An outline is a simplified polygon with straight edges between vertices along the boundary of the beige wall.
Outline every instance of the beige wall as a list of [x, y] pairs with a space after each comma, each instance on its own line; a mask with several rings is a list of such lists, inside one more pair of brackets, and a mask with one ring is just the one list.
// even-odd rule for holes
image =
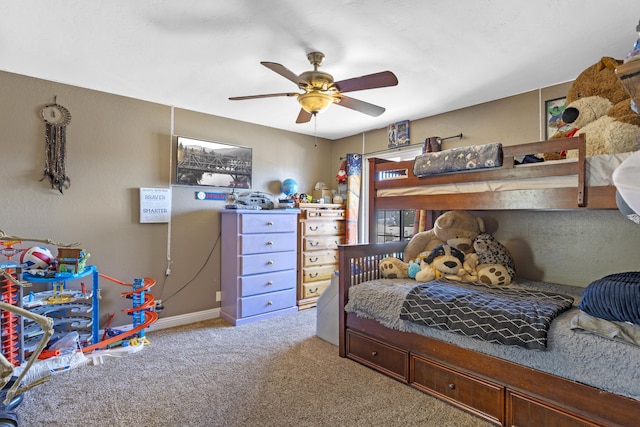
[[[220, 307], [214, 296], [220, 289], [220, 243], [215, 246], [220, 230], [219, 211], [225, 202], [195, 200], [195, 187], [172, 185], [172, 224], [139, 224], [139, 187], [169, 188], [174, 168], [171, 107], [8, 73], [0, 72], [0, 150], [1, 190], [0, 229], [9, 235], [42, 239], [47, 238], [69, 243], [78, 242], [91, 254], [89, 263], [97, 266], [101, 273], [129, 283], [138, 277], [153, 277], [158, 282], [151, 292], [166, 302], [161, 318]], [[311, 137], [175, 108], [174, 113], [174, 134], [247, 146], [253, 149], [253, 189], [278, 195], [281, 179], [293, 177], [306, 192], [318, 181], [330, 182], [334, 174], [327, 166], [331, 151], [332, 142]], [[62, 194], [52, 189], [47, 180], [40, 182], [45, 162], [44, 123], [40, 117], [41, 107], [53, 102], [54, 97], [73, 114], [68, 130], [66, 173], [71, 179], [71, 187]], [[133, 320], [120, 310], [131, 307], [131, 301], [120, 297], [127, 288], [102, 279], [101, 324], [111, 312], [117, 314], [112, 326], [129, 324]], [[165, 278], [170, 248], [171, 274]], [[206, 191], [217, 191], [209, 186]]]

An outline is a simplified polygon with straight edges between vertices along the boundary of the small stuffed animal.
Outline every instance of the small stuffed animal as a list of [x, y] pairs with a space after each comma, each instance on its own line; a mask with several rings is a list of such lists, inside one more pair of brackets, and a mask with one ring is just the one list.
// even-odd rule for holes
[[[573, 126], [578, 129], [575, 135], [586, 134], [586, 156], [592, 156], [601, 154], [629, 152], [638, 150], [638, 141], [640, 137], [640, 115], [634, 112], [631, 105], [631, 98], [617, 76], [615, 70], [623, 61], [608, 57], [603, 57], [600, 61], [584, 70], [575, 80], [568, 92], [566, 99], [567, 105], [562, 116], [564, 122]], [[576, 150], [572, 150], [567, 153], [567, 157], [577, 157]]]
[[421, 269], [416, 275], [415, 279], [420, 282], [425, 282], [444, 277], [445, 278], [456, 280], [461, 280], [460, 272], [464, 275], [465, 271], [463, 267], [465, 255], [459, 250], [446, 244], [438, 246], [432, 250], [428, 257], [424, 258], [421, 263]]
[[512, 278], [516, 276], [515, 263], [508, 249], [493, 236], [488, 233], [483, 233], [474, 238], [473, 246], [478, 258], [478, 265], [487, 264], [497, 264], [504, 265]]
[[478, 264], [476, 269], [478, 276], [478, 281], [490, 284], [494, 284], [509, 285], [516, 274], [515, 267], [515, 263], [507, 248], [489, 233], [482, 233], [475, 238], [473, 244], [478, 260]]

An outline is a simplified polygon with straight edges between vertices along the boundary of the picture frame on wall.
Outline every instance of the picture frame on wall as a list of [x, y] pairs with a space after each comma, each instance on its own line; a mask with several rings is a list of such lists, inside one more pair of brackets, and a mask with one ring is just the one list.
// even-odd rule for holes
[[202, 140], [178, 136], [176, 146], [176, 184], [200, 186], [220, 187], [250, 189], [252, 184], [252, 148], [218, 142]]
[[562, 115], [566, 107], [566, 96], [545, 101], [545, 115], [544, 113], [545, 121], [544, 125], [545, 131], [545, 139], [548, 140], [555, 134], [560, 131], [570, 130], [573, 127], [562, 120]]
[[409, 121], [405, 120], [400, 122], [394, 123], [388, 126], [388, 148], [395, 148], [410, 145], [410, 140]]

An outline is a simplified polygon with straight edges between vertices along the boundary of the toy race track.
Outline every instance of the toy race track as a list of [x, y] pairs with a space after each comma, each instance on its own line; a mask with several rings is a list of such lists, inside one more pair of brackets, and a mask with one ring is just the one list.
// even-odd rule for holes
[[[130, 309], [125, 309], [121, 311], [135, 316], [144, 313], [144, 321], [138, 325], [134, 320], [134, 327], [117, 335], [108, 338], [94, 344], [82, 348], [82, 353], [87, 353], [107, 346], [118, 342], [128, 337], [135, 335], [139, 333], [143, 334], [145, 329], [152, 325], [158, 318], [158, 313], [150, 310], [155, 307], [155, 300], [153, 295], [147, 292], [150, 288], [156, 284], [155, 279], [149, 278], [144, 278], [139, 288], [135, 286], [103, 274], [98, 274], [103, 278], [124, 286], [134, 287], [133, 291], [121, 293], [122, 298], [130, 298], [134, 299], [134, 307]], [[139, 302], [136, 306], [136, 301], [143, 294], [144, 300]]]

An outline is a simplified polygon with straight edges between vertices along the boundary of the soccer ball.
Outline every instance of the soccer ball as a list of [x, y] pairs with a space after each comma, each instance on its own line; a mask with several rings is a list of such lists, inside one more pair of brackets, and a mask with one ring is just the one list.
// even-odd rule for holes
[[47, 248], [34, 246], [27, 250], [22, 253], [20, 257], [20, 263], [24, 268], [29, 269], [47, 269], [54, 258], [51, 252]]

